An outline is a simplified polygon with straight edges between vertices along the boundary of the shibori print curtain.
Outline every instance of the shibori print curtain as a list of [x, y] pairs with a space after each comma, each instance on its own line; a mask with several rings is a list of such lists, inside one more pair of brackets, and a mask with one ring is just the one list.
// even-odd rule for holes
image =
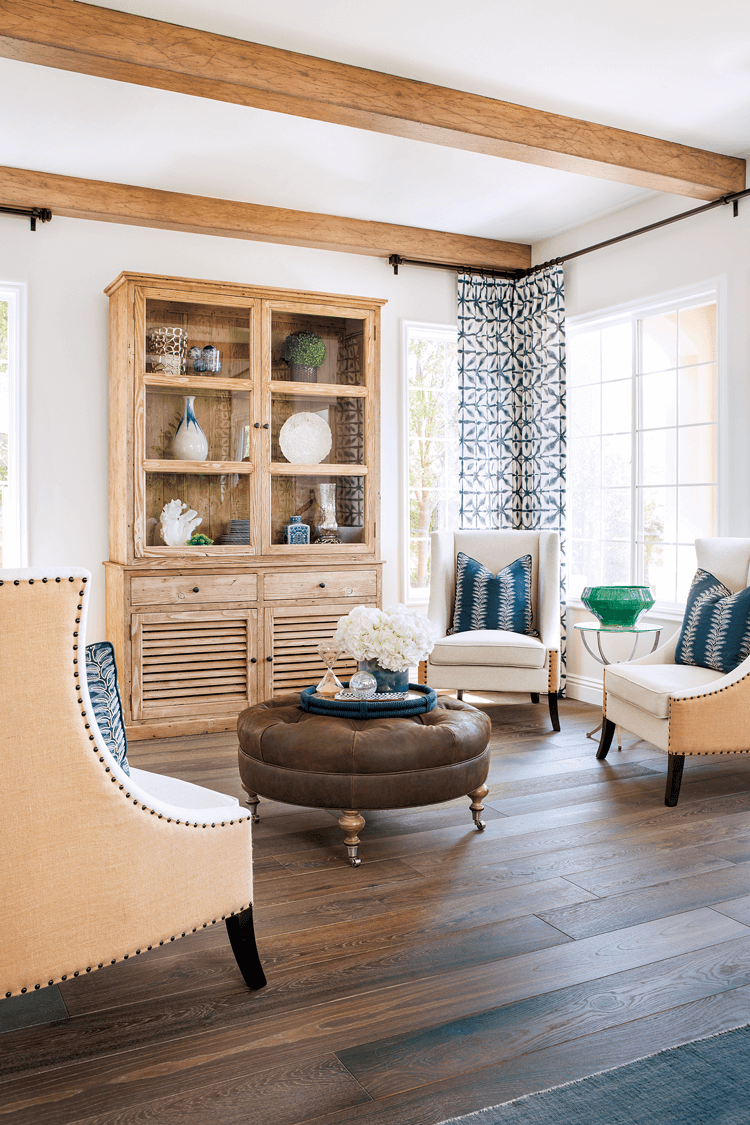
[[[468, 273], [458, 274], [458, 347], [460, 471], [460, 519], [462, 529], [499, 529], [557, 530], [564, 541], [566, 454], [564, 287], [562, 266], [555, 266], [515, 281]], [[562, 653], [563, 691], [565, 679], [564, 565], [561, 580]]]

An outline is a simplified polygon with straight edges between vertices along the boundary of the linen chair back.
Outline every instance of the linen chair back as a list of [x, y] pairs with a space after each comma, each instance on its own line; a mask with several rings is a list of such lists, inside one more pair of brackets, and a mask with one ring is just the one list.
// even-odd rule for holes
[[456, 557], [461, 550], [487, 567], [494, 574], [521, 556], [529, 553], [532, 558], [532, 604], [535, 628], [539, 629], [542, 620], [553, 622], [559, 618], [560, 594], [559, 535], [555, 532], [504, 529], [433, 532], [431, 538], [431, 570], [429, 616], [440, 636], [444, 635], [451, 623], [455, 598]]
[[247, 907], [252, 899], [250, 813], [228, 805], [226, 830], [188, 823], [189, 814], [149, 798], [119, 767], [103, 741], [93, 715], [86, 681], [85, 626], [92, 577], [85, 569], [73, 568], [64, 571], [0, 570], [0, 801], [0, 851], [5, 875], [0, 886], [0, 910], [4, 922], [0, 956], [1, 994], [13, 994], [92, 969]]
[[695, 539], [697, 566], [711, 573], [722, 582], [734, 593], [750, 585], [750, 538], [727, 538], [714, 537]]

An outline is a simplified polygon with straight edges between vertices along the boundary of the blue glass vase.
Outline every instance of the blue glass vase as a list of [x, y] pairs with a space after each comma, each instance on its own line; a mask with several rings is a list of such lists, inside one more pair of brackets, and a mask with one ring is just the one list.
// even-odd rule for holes
[[408, 691], [409, 681], [409, 670], [393, 671], [383, 668], [374, 660], [358, 661], [358, 670], [369, 672], [374, 675], [377, 683], [376, 693]]

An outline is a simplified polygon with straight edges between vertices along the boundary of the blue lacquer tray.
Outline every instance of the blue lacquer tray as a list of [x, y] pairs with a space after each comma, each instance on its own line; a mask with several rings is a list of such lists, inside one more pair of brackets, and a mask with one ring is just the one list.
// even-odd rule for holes
[[315, 695], [316, 686], [311, 686], [301, 691], [300, 704], [303, 710], [316, 714], [361, 719], [414, 716], [433, 710], [437, 703], [436, 691], [426, 685], [416, 684], [409, 684], [410, 691], [419, 693], [419, 697], [405, 700], [375, 702], [377, 696], [348, 701], [332, 699]]

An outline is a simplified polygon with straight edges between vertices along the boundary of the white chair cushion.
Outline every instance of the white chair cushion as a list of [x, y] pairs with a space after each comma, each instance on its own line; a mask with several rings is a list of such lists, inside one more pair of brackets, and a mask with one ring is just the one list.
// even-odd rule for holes
[[690, 691], [704, 686], [724, 677], [724, 673], [697, 666], [671, 664], [634, 666], [619, 664], [608, 666], [605, 673], [606, 692], [659, 718], [668, 718], [669, 697], [677, 692]]
[[166, 803], [180, 808], [199, 810], [227, 807], [233, 809], [240, 805], [237, 798], [169, 776], [148, 772], [131, 767], [131, 777], [145, 792]]
[[430, 663], [437, 665], [467, 666], [471, 665], [516, 667], [539, 669], [545, 665], [546, 648], [538, 638], [504, 630], [472, 630], [445, 637], [437, 642], [429, 658]]

